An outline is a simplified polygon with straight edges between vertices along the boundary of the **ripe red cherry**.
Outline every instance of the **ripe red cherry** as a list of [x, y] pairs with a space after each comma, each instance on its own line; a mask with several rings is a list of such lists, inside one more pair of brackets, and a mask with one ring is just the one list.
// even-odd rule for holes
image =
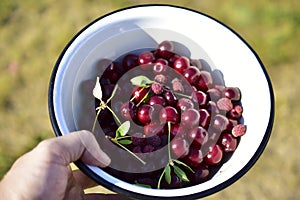
[[209, 125], [211, 120], [211, 116], [208, 110], [206, 109], [199, 109], [200, 118], [199, 123], [199, 125], [205, 128], [207, 128]]
[[125, 119], [128, 120], [132, 120], [130, 119], [134, 120], [136, 117], [136, 107], [134, 103], [130, 101], [123, 103], [120, 109], [121, 116]]
[[174, 55], [173, 51], [174, 53], [174, 45], [171, 41], [167, 41], [167, 40], [162, 42], [158, 45], [157, 50], [158, 57], [159, 56], [163, 58], [166, 58], [167, 59], [173, 56]]
[[228, 126], [229, 125], [229, 121], [227, 117], [226, 117], [222, 115], [218, 114], [214, 117], [213, 126], [214, 128], [220, 131], [221, 131], [225, 130]]
[[178, 106], [176, 106], [179, 110], [184, 111], [191, 108], [194, 108], [194, 104], [193, 103], [190, 99], [186, 98], [182, 98], [178, 100], [177, 105]]
[[189, 146], [188, 142], [183, 138], [178, 137], [174, 138], [171, 142], [171, 149], [175, 156], [178, 158], [184, 157], [188, 155], [189, 151]]
[[149, 64], [153, 63], [155, 59], [154, 55], [152, 54], [154, 53], [148, 52], [143, 52], [145, 53], [141, 53], [138, 58], [138, 62], [140, 65]]
[[175, 70], [181, 74], [183, 74], [186, 69], [190, 66], [190, 62], [188, 58], [183, 56], [182, 56], [178, 58], [174, 61], [174, 62], [173, 66]]
[[161, 122], [170, 122], [176, 124], [179, 122], [180, 117], [178, 112], [174, 107], [168, 106], [164, 108], [163, 108], [160, 113], [160, 118]]
[[181, 116], [181, 122], [183, 126], [191, 128], [199, 125], [200, 116], [199, 111], [195, 110], [197, 109], [192, 108], [190, 109], [189, 109], [183, 112]]
[[154, 74], [164, 74], [167, 70], [168, 65], [168, 61], [164, 59], [160, 58], [158, 58], [155, 62], [153, 66], [153, 70]]
[[134, 101], [137, 103], [141, 101], [145, 96], [148, 92], [148, 89], [147, 88], [139, 87], [135, 87], [132, 91], [132, 96], [134, 97]]
[[189, 66], [183, 73], [183, 75], [190, 84], [193, 84], [197, 82], [195, 81], [198, 81], [200, 75], [200, 71], [197, 67], [193, 66]]
[[138, 121], [142, 124], [149, 124], [152, 120], [152, 115], [154, 108], [150, 105], [145, 104], [140, 106], [139, 105], [137, 117]]
[[210, 73], [206, 71], [201, 71], [199, 77], [198, 81], [195, 83], [195, 87], [196, 86], [198, 90], [205, 91], [206, 91], [210, 88], [211, 88], [213, 81], [212, 77]]
[[184, 137], [186, 133], [186, 131], [187, 131], [185, 127], [184, 127], [179, 124], [175, 124], [171, 126], [171, 138], [173, 139], [175, 137]]
[[215, 144], [210, 150], [206, 156], [205, 158], [205, 162], [210, 165], [215, 165], [221, 162], [221, 161], [223, 157], [223, 152], [221, 147], [217, 144]]
[[177, 98], [172, 91], [165, 91], [163, 94], [163, 96], [166, 100], [167, 104], [171, 106], [175, 106], [177, 103]]
[[202, 107], [206, 105], [207, 103], [208, 98], [207, 97], [206, 93], [202, 91], [194, 91], [192, 95], [192, 98], [193, 102], [197, 103], [200, 107]]
[[207, 130], [200, 126], [199, 126], [197, 127], [196, 127], [189, 131], [188, 134], [189, 138], [191, 139], [196, 146], [200, 147], [205, 143], [208, 141], [208, 134]]
[[241, 98], [241, 94], [239, 88], [235, 87], [226, 87], [223, 92], [223, 95], [228, 98], [234, 101], [239, 101]]
[[155, 96], [151, 96], [148, 101], [148, 104], [153, 105], [158, 105], [156, 104], [163, 106], [163, 107], [166, 106], [166, 101], [163, 97], [158, 95], [153, 95]]
[[232, 152], [236, 150], [237, 144], [237, 139], [232, 135], [228, 133], [225, 133], [221, 135], [220, 140], [221, 146], [222, 146], [224, 151], [227, 152]]

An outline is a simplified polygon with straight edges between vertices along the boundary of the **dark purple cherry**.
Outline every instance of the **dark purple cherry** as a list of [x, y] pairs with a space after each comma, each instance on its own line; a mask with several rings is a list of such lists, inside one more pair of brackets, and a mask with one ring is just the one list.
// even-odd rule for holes
[[183, 75], [190, 84], [193, 84], [197, 82], [195, 81], [198, 81], [200, 75], [200, 71], [197, 67], [193, 66], [189, 66], [183, 73]]
[[155, 147], [157, 147], [161, 145], [161, 140], [159, 136], [157, 135], [152, 135], [154, 136], [147, 137], [147, 144], [149, 144]]
[[137, 132], [133, 134], [131, 138], [132, 142], [133, 145], [138, 146], [142, 146], [146, 145], [146, 138], [144, 134], [139, 132]]
[[190, 109], [189, 109], [183, 112], [181, 116], [181, 122], [183, 126], [191, 128], [199, 125], [200, 116], [199, 111], [193, 108], [192, 108]]
[[180, 56], [176, 54], [173, 55], [173, 56], [168, 59], [169, 66], [173, 68], [174, 68], [174, 63], [179, 57], [180, 59]]
[[154, 146], [153, 146], [149, 144], [148, 144], [146, 145], [145, 145], [142, 151], [144, 152], [142, 153], [150, 153], [154, 151], [155, 150]]
[[138, 60], [138, 56], [133, 54], [127, 54], [124, 58], [122, 63], [124, 68], [127, 70], [129, 70], [139, 65]]
[[140, 65], [149, 64], [153, 63], [155, 59], [154, 55], [152, 54], [154, 53], [148, 52], [143, 52], [145, 53], [141, 53], [138, 58], [138, 62]]
[[171, 149], [173, 153], [177, 158], [181, 158], [187, 156], [189, 152], [189, 146], [188, 142], [183, 138], [178, 137], [174, 138], [171, 142]]
[[182, 56], [178, 58], [174, 61], [173, 67], [175, 70], [181, 74], [183, 74], [186, 69], [190, 66], [190, 62], [188, 58], [186, 57]]
[[203, 155], [201, 151], [201, 150], [193, 148], [190, 148], [189, 153], [187, 156], [188, 157], [184, 160], [186, 160], [186, 164], [187, 164], [191, 167], [196, 167], [200, 164], [202, 163], [203, 159]]
[[166, 134], [167, 132], [167, 128], [164, 126], [165, 125], [157, 122], [152, 122], [150, 123], [145, 125], [144, 128], [144, 134], [147, 136], [157, 135], [161, 136]]
[[186, 131], [187, 131], [185, 127], [184, 127], [179, 124], [175, 124], [171, 126], [171, 130], [170, 131], [171, 135], [171, 139], [173, 139], [175, 137], [184, 137], [186, 133]]
[[121, 65], [120, 67], [120, 64], [115, 62], [112, 62], [105, 70], [102, 75], [103, 77], [107, 77], [110, 81], [112, 83], [116, 83], [123, 73], [123, 69]]
[[201, 165], [197, 167], [194, 170], [195, 173], [193, 173], [193, 178], [192, 176], [191, 180], [194, 184], [198, 184], [203, 182], [207, 180], [209, 178], [210, 172], [207, 166], [203, 165]]
[[174, 124], [177, 124], [179, 122], [180, 118], [178, 111], [173, 107], [169, 106], [167, 106], [161, 110], [160, 114], [160, 118], [161, 122], [170, 122]]

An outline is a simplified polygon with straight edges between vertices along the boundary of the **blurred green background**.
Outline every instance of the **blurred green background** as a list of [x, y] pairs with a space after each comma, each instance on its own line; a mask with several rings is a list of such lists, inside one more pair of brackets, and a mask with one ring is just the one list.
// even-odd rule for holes
[[54, 136], [48, 115], [47, 102], [47, 92], [50, 75], [57, 58], [68, 41], [82, 28], [91, 21], [102, 15], [124, 7], [141, 4], [154, 3], [165, 3], [183, 6], [203, 12], [223, 22], [240, 34], [256, 51], [267, 68], [275, 91], [276, 109], [275, 120], [272, 134], [267, 147], [255, 166], [248, 173], [235, 183], [221, 192], [210, 196], [205, 199], [236, 199], [240, 200], [267, 199], [296, 199], [300, 197], [300, 157], [297, 149], [300, 144], [300, 106], [299, 102], [300, 92], [300, 79], [298, 75], [300, 71], [300, 2], [296, 0], [253, 0], [249, 1], [229, 0], [224, 1], [210, 0], [181, 1], [109, 0], [22, 0], [0, 0], [0, 179], [4, 175], [16, 158], [32, 148], [41, 140]]

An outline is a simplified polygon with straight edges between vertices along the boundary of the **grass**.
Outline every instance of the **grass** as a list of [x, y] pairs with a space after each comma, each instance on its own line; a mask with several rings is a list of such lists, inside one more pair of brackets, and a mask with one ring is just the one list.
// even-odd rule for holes
[[102, 15], [124, 7], [140, 4], [153, 3], [168, 3], [183, 6], [203, 12], [223, 22], [240, 34], [256, 51], [264, 63], [270, 75], [275, 92], [276, 106], [276, 116], [272, 135], [265, 151], [255, 166], [241, 179], [221, 192], [208, 197], [205, 199], [252, 199], [297, 199], [300, 195], [300, 162], [297, 147], [300, 143], [299, 126], [300, 116], [299, 91], [300, 81], [298, 77], [300, 61], [298, 44], [300, 44], [300, 3], [296, 0], [278, 0], [273, 2], [266, 0], [240, 1], [236, 0], [220, 1], [213, 0], [207, 1], [170, 1], [120, 0], [112, 1], [80, 0], [76, 1], [66, 0], [57, 1], [53, 0], [45, 0], [41, 1], [31, 0], [20, 1], [16, 0], [0, 0], [0, 7], [0, 100], [0, 177], [2, 177], [17, 157], [34, 147], [38, 142], [46, 138], [53, 137], [53, 133], [48, 116], [47, 103], [47, 94], [49, 78], [54, 64], [58, 56], [71, 37], [92, 20]]

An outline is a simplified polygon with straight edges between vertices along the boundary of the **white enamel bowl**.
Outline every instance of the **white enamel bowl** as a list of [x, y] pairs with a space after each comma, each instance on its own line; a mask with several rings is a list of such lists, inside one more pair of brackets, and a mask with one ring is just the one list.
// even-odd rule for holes
[[226, 85], [239, 87], [242, 93], [242, 102], [244, 109], [244, 122], [247, 126], [247, 133], [242, 137], [237, 149], [232, 156], [211, 179], [201, 184], [187, 188], [162, 190], [144, 188], [127, 183], [112, 176], [99, 168], [76, 162], [80, 169], [100, 184], [114, 191], [132, 197], [146, 199], [158, 198], [185, 199], [203, 197], [219, 191], [233, 183], [246, 173], [255, 163], [263, 151], [268, 141], [272, 129], [274, 114], [274, 99], [272, 86], [267, 73], [257, 54], [239, 35], [222, 23], [202, 13], [184, 8], [166, 5], [147, 5], [122, 9], [104, 16], [90, 23], [73, 38], [62, 52], [54, 68], [49, 87], [49, 107], [51, 121], [56, 135], [60, 136], [79, 129], [91, 129], [95, 112], [95, 102], [91, 92], [95, 80], [104, 70], [96, 67], [96, 63], [101, 59], [108, 59], [113, 60], [135, 49], [154, 48], [163, 40], [175, 41], [184, 45], [187, 49], [177, 49], [178, 53], [183, 54], [195, 59], [205, 59], [209, 65], [222, 71]]

